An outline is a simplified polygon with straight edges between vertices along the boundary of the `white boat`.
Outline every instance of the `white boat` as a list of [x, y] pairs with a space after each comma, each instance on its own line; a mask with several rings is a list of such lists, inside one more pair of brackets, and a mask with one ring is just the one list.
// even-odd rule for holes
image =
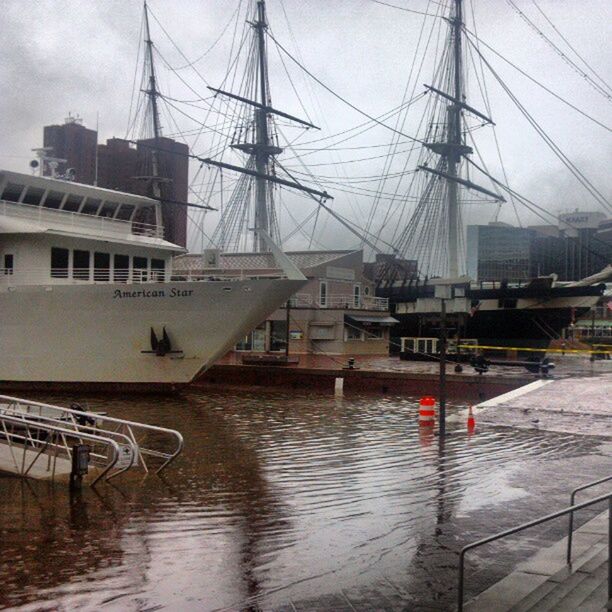
[[19, 386], [42, 383], [60, 386], [67, 384], [126, 384], [152, 387], [188, 384], [284, 302], [307, 280], [264, 232], [260, 233], [274, 254], [284, 274], [278, 276], [226, 278], [172, 276], [172, 257], [185, 250], [163, 239], [159, 200], [51, 178], [0, 170], [0, 385]]

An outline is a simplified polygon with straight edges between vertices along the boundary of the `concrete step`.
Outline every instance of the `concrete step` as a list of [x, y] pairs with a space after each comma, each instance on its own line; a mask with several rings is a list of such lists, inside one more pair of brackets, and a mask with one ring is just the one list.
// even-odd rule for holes
[[[520, 564], [514, 572], [466, 603], [465, 610], [469, 612], [520, 612], [552, 610], [566, 598], [594, 571], [607, 561], [608, 551], [607, 522], [607, 511], [599, 515], [577, 530], [574, 536], [574, 556], [571, 568], [565, 565], [566, 538], [539, 552], [530, 559]], [[599, 585], [589, 581], [582, 591], [573, 595], [573, 598], [587, 599]]]
[[[602, 564], [593, 572], [589, 574], [585, 574], [586, 578], [579, 583], [576, 587], [561, 600], [555, 608], [555, 612], [574, 612], [577, 610], [583, 610], [582, 604], [587, 599], [605, 582], [607, 583], [607, 560]], [[603, 606], [606, 603], [605, 598], [600, 602]]]
[[608, 594], [608, 587], [607, 582], [606, 580], [596, 588], [591, 594], [581, 603], [580, 608], [581, 612], [600, 612], [606, 609], [606, 606]]

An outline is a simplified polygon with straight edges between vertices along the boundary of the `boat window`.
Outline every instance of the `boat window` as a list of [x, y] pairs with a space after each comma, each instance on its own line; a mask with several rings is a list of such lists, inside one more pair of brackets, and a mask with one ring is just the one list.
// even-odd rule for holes
[[26, 192], [22, 200], [23, 203], [36, 206], [40, 205], [42, 197], [45, 191], [44, 189], [30, 186], [26, 188]]
[[14, 255], [12, 254], [5, 254], [4, 257], [4, 266], [3, 271], [4, 275], [13, 275], [14, 269]]
[[129, 275], [129, 265], [130, 259], [128, 255], [124, 255], [116, 254], [114, 257], [114, 271], [113, 278], [115, 282], [127, 282]]
[[121, 220], [127, 221], [130, 220], [135, 209], [135, 205], [122, 204], [115, 218]]
[[[71, 194], [70, 193], [67, 197], [62, 210], [72, 212], [77, 212], [79, 209], [83, 201], [83, 197]], [[45, 201], [45, 206], [47, 206], [47, 201]]]
[[24, 185], [15, 184], [9, 182], [5, 187], [2, 194], [2, 199], [8, 201], [17, 202], [19, 199], [24, 188]]
[[56, 278], [68, 278], [69, 258], [69, 251], [68, 249], [53, 247], [51, 250], [51, 277]]
[[103, 217], [112, 218], [117, 210], [119, 206], [119, 204], [115, 202], [105, 202], [102, 207], [101, 212], [100, 210], [99, 216]]
[[110, 253], [94, 252], [94, 281], [106, 282], [110, 280]]
[[143, 257], [133, 257], [133, 276], [134, 280], [139, 281], [147, 281], [147, 273], [148, 263], [147, 258]]
[[59, 209], [65, 194], [60, 192], [50, 191], [47, 195], [43, 204], [44, 207], [49, 208], [55, 209]]
[[161, 259], [157, 259], [153, 258], [151, 261], [151, 276], [152, 280], [155, 280], [163, 282], [165, 279], [165, 261]]
[[72, 275], [74, 279], [85, 280], [89, 280], [90, 276], [90, 252], [81, 250], [73, 250], [73, 273]]
[[99, 199], [88, 198], [82, 208], [80, 212], [83, 214], [92, 215], [96, 215], [102, 201]]

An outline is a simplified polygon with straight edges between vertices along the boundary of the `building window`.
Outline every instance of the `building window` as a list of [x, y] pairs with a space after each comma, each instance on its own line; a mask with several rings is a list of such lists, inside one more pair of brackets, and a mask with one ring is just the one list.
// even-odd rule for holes
[[147, 280], [147, 276], [148, 262], [147, 258], [143, 257], [133, 257], [133, 277], [135, 281], [143, 282]]
[[361, 307], [361, 289], [360, 285], [354, 285], [353, 292], [353, 305], [356, 309]]
[[124, 255], [116, 254], [114, 257], [114, 268], [113, 279], [115, 282], [126, 283], [129, 278], [129, 267], [130, 259], [128, 255]]
[[322, 308], [327, 306], [327, 282], [325, 281], [321, 281], [320, 283], [319, 294], [319, 304]]
[[4, 270], [3, 268], [4, 275], [13, 275], [14, 271], [14, 255], [12, 254], [5, 254], [4, 257]]
[[345, 341], [354, 340], [363, 340], [363, 330], [360, 329], [353, 326], [345, 325]]
[[72, 278], [80, 280], [90, 280], [90, 252], [82, 250], [73, 250], [73, 259]]
[[51, 278], [68, 278], [69, 258], [69, 251], [68, 249], [52, 247], [51, 252]]
[[367, 328], [366, 332], [367, 336], [367, 339], [384, 339], [384, 331], [383, 327], [379, 326], [376, 327], [372, 326]]
[[94, 281], [103, 282], [108, 282], [110, 279], [110, 254], [108, 253], [94, 252]]
[[367, 285], [364, 289], [364, 294], [367, 296], [369, 296], [370, 292], [370, 289]]
[[151, 279], [161, 282], [165, 282], [165, 261], [160, 259], [151, 259]]
[[270, 351], [285, 351], [287, 344], [287, 320], [282, 320], [280, 321], [271, 321], [270, 336]]

